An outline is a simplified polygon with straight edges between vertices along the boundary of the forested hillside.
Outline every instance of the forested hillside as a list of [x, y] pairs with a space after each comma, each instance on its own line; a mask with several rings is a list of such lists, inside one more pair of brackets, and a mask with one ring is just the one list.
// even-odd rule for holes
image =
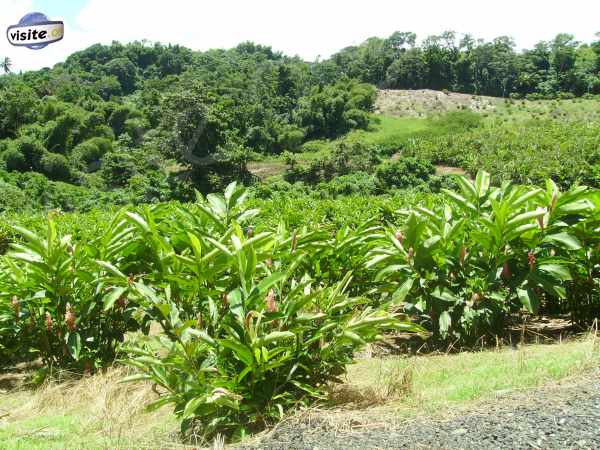
[[569, 34], [558, 34], [553, 40], [540, 42], [532, 49], [517, 51], [515, 41], [508, 36], [501, 36], [490, 42], [476, 39], [470, 35], [459, 36], [454, 32], [445, 32], [437, 36], [429, 36], [418, 46], [416, 34], [408, 32], [396, 32], [386, 39], [372, 37], [362, 44], [344, 49], [331, 58], [331, 65], [341, 69], [346, 75], [371, 83], [390, 88], [448, 90], [482, 95], [519, 97], [529, 95], [533, 98], [578, 96], [588, 93], [600, 93], [600, 40], [589, 44], [576, 41], [574, 36]]
[[[0, 149], [5, 196], [4, 207], [23, 205], [34, 199], [41, 206], [75, 207], [89, 200], [96, 202], [102, 191], [106, 202], [116, 202], [173, 198], [188, 198], [195, 188], [203, 190], [218, 188], [231, 179], [248, 179], [245, 163], [253, 153], [276, 154], [285, 149], [293, 150], [309, 138], [333, 138], [355, 128], [366, 127], [375, 96], [375, 88], [335, 74], [322, 73], [322, 66], [283, 56], [269, 48], [247, 43], [230, 50], [217, 50], [200, 53], [177, 46], [114, 43], [109, 46], [96, 45], [75, 54], [53, 68], [0, 78]], [[170, 176], [169, 165], [188, 170], [178, 176]]]
[[[358, 46], [346, 48], [325, 61], [309, 63], [274, 51], [269, 47], [246, 42], [230, 50], [193, 51], [184, 47], [138, 42], [127, 44], [96, 45], [76, 53], [55, 67], [22, 74], [9, 73], [0, 77], [0, 180], [2, 191], [0, 211], [48, 208], [87, 210], [93, 206], [193, 199], [194, 189], [204, 192], [219, 190], [235, 179], [249, 184], [259, 180], [246, 168], [249, 161], [282, 158], [274, 164], [288, 164], [286, 180], [312, 185], [359, 171], [350, 181], [373, 193], [389, 188], [390, 168], [378, 166], [404, 146], [405, 139], [390, 139], [383, 144], [343, 139], [350, 131], [371, 129], [378, 123], [372, 113], [377, 87], [437, 89], [504, 97], [563, 98], [600, 93], [600, 41], [582, 45], [565, 33], [524, 52], [516, 52], [514, 42], [504, 36], [488, 43], [446, 32], [417, 43], [414, 33], [395, 33], [387, 39], [373, 38]], [[432, 170], [431, 163], [446, 163], [445, 159], [415, 162], [425, 179]], [[398, 122], [396, 126], [408, 132], [425, 126]], [[454, 118], [471, 129], [475, 118]], [[415, 183], [405, 179], [392, 183], [396, 187], [406, 187]], [[4, 59], [4, 71], [11, 71], [10, 61]], [[344, 192], [347, 188], [334, 185], [334, 191]]]

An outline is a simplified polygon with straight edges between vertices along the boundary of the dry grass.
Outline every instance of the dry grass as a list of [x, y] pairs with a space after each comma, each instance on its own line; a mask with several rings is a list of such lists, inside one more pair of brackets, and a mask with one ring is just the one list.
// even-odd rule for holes
[[0, 422], [0, 441], [7, 446], [2, 448], [102, 448], [110, 449], [129, 448], [174, 448], [179, 447], [175, 442], [177, 425], [168, 407], [151, 413], [145, 412], [145, 405], [156, 397], [149, 384], [122, 384], [118, 382], [125, 376], [125, 368], [113, 368], [104, 373], [76, 380], [49, 383], [34, 391], [24, 390], [13, 392], [0, 400], [0, 410], [7, 414]]
[[[299, 411], [289, 416], [273, 430], [268, 431], [248, 441], [256, 441], [285, 424], [302, 423], [336, 431], [348, 431], [364, 429], [394, 429], [408, 418], [423, 416], [448, 416], [470, 410], [485, 402], [497, 401], [516, 392], [526, 395], [534, 388], [575, 381], [589, 372], [600, 368], [600, 337], [594, 328], [586, 338], [559, 341], [553, 345], [527, 345], [468, 353], [404, 357], [400, 356], [381, 358], [366, 356], [349, 367], [346, 381], [332, 390], [331, 401], [327, 404]], [[169, 406], [148, 414], [143, 407], [157, 397], [149, 384], [119, 384], [127, 372], [125, 368], [113, 368], [105, 373], [81, 379], [48, 384], [37, 390], [17, 389], [0, 396], [0, 449], [185, 449], [177, 440], [178, 425]], [[223, 439], [216, 439], [213, 445], [214, 450], [223, 448]]]

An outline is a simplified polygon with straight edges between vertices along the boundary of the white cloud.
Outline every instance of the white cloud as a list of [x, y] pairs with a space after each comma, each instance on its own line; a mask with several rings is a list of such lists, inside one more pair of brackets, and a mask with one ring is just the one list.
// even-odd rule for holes
[[[185, 0], [89, 0], [74, 24], [66, 23], [64, 40], [35, 53], [27, 49], [8, 49], [5, 38], [0, 45], [0, 56], [6, 53], [14, 60], [16, 69], [30, 69], [59, 62], [74, 50], [84, 48], [94, 42], [128, 41], [145, 38], [149, 40], [182, 44], [194, 49], [229, 48], [246, 39], [269, 45], [288, 54], [296, 54], [310, 60], [320, 55], [324, 57], [348, 45], [357, 44], [370, 36], [386, 36], [397, 30], [416, 32], [421, 38], [450, 29], [488, 39], [501, 35], [510, 35], [516, 39], [519, 47], [529, 47], [539, 40], [552, 38], [558, 32], [574, 33], [579, 40], [590, 41], [600, 29], [597, 19], [600, 15], [600, 3], [587, 0], [572, 0], [566, 4], [560, 0], [505, 0], [501, 2], [470, 0], [408, 2], [397, 0], [307, 0], [294, 2], [281, 0], [223, 0], [217, 1]], [[29, 11], [32, 0], [0, 0], [3, 19], [17, 17]]]

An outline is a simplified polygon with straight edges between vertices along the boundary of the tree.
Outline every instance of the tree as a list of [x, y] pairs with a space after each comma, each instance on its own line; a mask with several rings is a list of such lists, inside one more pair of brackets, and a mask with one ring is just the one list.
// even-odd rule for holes
[[116, 58], [112, 60], [105, 65], [105, 70], [107, 75], [115, 76], [118, 80], [123, 91], [123, 93], [128, 94], [135, 90], [136, 77], [137, 67], [127, 58], [123, 57], [121, 58]]
[[0, 62], [0, 67], [3, 69], [4, 73], [8, 73], [11, 71], [12, 63], [12, 62], [9, 57], [4, 57], [2, 60], [1, 64]]
[[11, 83], [3, 89], [0, 88], [0, 139], [16, 137], [18, 129], [23, 125], [36, 121], [39, 101], [33, 89], [21, 81]]

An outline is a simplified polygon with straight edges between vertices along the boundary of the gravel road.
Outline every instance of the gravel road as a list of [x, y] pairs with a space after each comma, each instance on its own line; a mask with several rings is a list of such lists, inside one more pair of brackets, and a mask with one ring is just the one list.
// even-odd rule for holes
[[298, 420], [281, 426], [258, 441], [243, 448], [262, 450], [289, 449], [325, 450], [332, 449], [356, 450], [361, 449], [584, 449], [600, 449], [600, 374], [596, 373], [589, 378], [568, 384], [513, 393], [499, 394], [495, 401], [482, 403], [474, 410], [445, 419], [414, 419], [393, 425], [373, 423], [372, 417], [363, 421], [373, 426], [359, 426], [340, 427], [332, 425], [330, 421], [312, 417], [308, 420]]

